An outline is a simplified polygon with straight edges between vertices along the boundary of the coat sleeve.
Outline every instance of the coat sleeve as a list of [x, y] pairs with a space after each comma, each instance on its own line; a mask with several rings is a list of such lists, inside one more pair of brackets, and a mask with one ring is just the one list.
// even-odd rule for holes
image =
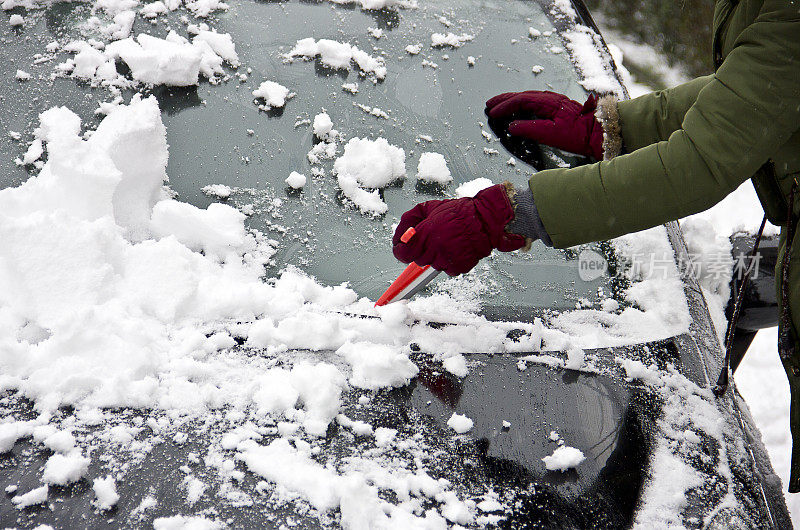
[[630, 152], [669, 138], [671, 133], [681, 128], [684, 117], [688, 110], [695, 102], [701, 89], [713, 79], [713, 75], [708, 75], [693, 80], [675, 87], [643, 95], [634, 99], [618, 102], [617, 106], [622, 137], [626, 150]]
[[800, 3], [792, 0], [765, 0], [759, 16], [737, 38], [732, 49], [715, 75], [699, 92], [696, 100], [686, 113], [681, 128], [671, 133], [669, 138], [608, 161], [570, 169], [553, 169], [536, 173], [529, 182], [542, 221], [555, 246], [562, 248], [592, 241], [601, 240], [644, 229], [704, 210], [718, 202], [756, 172], [800, 126], [800, 84], [797, 76], [800, 66]]

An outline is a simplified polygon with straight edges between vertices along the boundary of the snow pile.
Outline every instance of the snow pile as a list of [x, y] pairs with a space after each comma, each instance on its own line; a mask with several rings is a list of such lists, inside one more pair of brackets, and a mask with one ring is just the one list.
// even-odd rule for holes
[[[376, 215], [385, 214], [388, 208], [376, 189], [384, 187], [395, 180], [404, 178], [406, 174], [405, 163], [405, 153], [403, 149], [389, 144], [387, 140], [381, 137], [376, 140], [353, 138], [345, 145], [344, 154], [335, 161], [333, 171], [337, 176], [339, 185], [345, 196], [349, 199], [364, 213]], [[363, 188], [373, 188], [371, 192]]]
[[478, 192], [495, 184], [492, 180], [484, 177], [481, 177], [464, 183], [458, 186], [455, 190], [455, 194], [457, 198], [466, 197], [474, 197]]
[[54, 454], [47, 461], [45, 465], [42, 477], [43, 482], [50, 485], [64, 485], [78, 481], [87, 473], [89, 465], [91, 461], [77, 452], [68, 455]]
[[416, 55], [420, 53], [422, 49], [422, 44], [416, 44], [414, 45], [408, 45], [405, 47], [405, 51], [410, 55]]
[[417, 179], [422, 181], [445, 185], [453, 180], [445, 159], [443, 155], [433, 152], [425, 152], [421, 154], [417, 170]]
[[49, 489], [48, 484], [34, 489], [25, 494], [14, 496], [11, 500], [17, 509], [21, 510], [30, 506], [47, 502], [47, 500]]
[[272, 108], [280, 108], [284, 106], [287, 99], [291, 97], [289, 90], [285, 87], [275, 82], [267, 80], [261, 83], [261, 85], [251, 93], [254, 97], [263, 99], [265, 104], [258, 106], [264, 110], [269, 110]]
[[321, 62], [325, 65], [335, 69], [348, 69], [352, 60], [364, 74], [373, 74], [376, 80], [385, 79], [387, 71], [383, 59], [373, 57], [355, 46], [349, 44], [323, 38], [318, 41], [310, 37], [298, 41], [291, 51], [284, 56], [290, 62], [299, 57], [309, 60], [319, 55]]
[[473, 420], [464, 415], [453, 413], [447, 422], [447, 425], [454, 430], [457, 434], [463, 434], [469, 431], [473, 428], [474, 424]]
[[455, 48], [459, 48], [465, 43], [474, 39], [474, 35], [466, 34], [457, 35], [453, 33], [444, 34], [438, 33], [431, 34], [431, 47], [440, 47], [449, 46]]
[[353, 343], [348, 342], [337, 350], [338, 354], [343, 356], [353, 367], [353, 373], [350, 382], [353, 386], [368, 389], [375, 389], [387, 387], [398, 387], [406, 385], [418, 372], [418, 368], [399, 348], [363, 342]]
[[546, 468], [549, 472], [557, 470], [563, 472], [576, 467], [586, 459], [583, 452], [578, 449], [564, 445], [560, 445], [551, 455], [542, 458]]
[[224, 524], [201, 516], [192, 516], [174, 515], [176, 516], [157, 518], [153, 521], [154, 530], [220, 530], [226, 527]]
[[96, 497], [95, 504], [98, 509], [105, 511], [110, 510], [117, 503], [120, 498], [116, 490], [116, 480], [111, 476], [107, 476], [104, 478], [98, 478], [93, 481], [93, 485], [92, 487]]
[[64, 47], [65, 51], [76, 53], [74, 57], [58, 65], [57, 69], [76, 78], [87, 80], [93, 84], [116, 87], [126, 87], [129, 83], [117, 71], [115, 62], [120, 59], [129, 67], [134, 81], [148, 85], [188, 86], [198, 84], [200, 74], [214, 82], [225, 73], [221, 65], [226, 62], [234, 67], [240, 65], [230, 35], [202, 30], [191, 42], [171, 30], [164, 40], [145, 34], [139, 34], [136, 39], [126, 38], [110, 43], [101, 51], [86, 41], [73, 41]]
[[287, 185], [293, 189], [298, 189], [303, 188], [306, 184], [307, 180], [306, 176], [297, 172], [292, 171], [285, 181]]
[[217, 197], [221, 199], [225, 199], [231, 196], [232, 190], [229, 186], [221, 184], [214, 184], [205, 186], [200, 190], [205, 194], [211, 196]]
[[313, 133], [316, 137], [322, 140], [328, 140], [336, 136], [336, 132], [333, 128], [333, 124], [331, 118], [327, 113], [323, 112], [316, 115], [313, 120], [313, 126], [312, 124]]
[[21, 15], [17, 14], [12, 14], [14, 15], [11, 15], [8, 22], [11, 27], [15, 27], [22, 26], [24, 23], [24, 19]]

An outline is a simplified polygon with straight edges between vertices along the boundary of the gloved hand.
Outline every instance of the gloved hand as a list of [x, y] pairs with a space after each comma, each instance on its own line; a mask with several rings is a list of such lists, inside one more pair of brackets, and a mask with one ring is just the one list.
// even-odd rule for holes
[[560, 149], [585, 156], [590, 156], [597, 160], [603, 160], [603, 125], [594, 117], [598, 101], [592, 94], [583, 105], [560, 94], [548, 91], [505, 92], [486, 101], [486, 112], [489, 117], [496, 120], [511, 121], [507, 129], [511, 135], [525, 138]]
[[[406, 263], [415, 262], [421, 266], [429, 265], [452, 276], [468, 272], [483, 258], [489, 255], [494, 248], [504, 252], [516, 250], [525, 246], [526, 240], [523, 236], [506, 232], [506, 225], [514, 219], [514, 211], [504, 184], [498, 184], [478, 192], [473, 199], [469, 197], [457, 199], [428, 201], [420, 204], [403, 214], [393, 237], [393, 254], [399, 261]], [[416, 234], [404, 244], [400, 238], [410, 226], [415, 228]]]

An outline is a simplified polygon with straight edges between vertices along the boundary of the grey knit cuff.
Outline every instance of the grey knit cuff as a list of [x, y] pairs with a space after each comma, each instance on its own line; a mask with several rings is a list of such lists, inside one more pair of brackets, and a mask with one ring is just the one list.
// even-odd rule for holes
[[527, 186], [523, 189], [515, 188], [512, 200], [515, 211], [515, 218], [505, 227], [508, 232], [521, 235], [532, 240], [540, 240], [546, 245], [552, 247], [553, 243], [545, 229], [534, 202], [532, 191]]
[[595, 116], [602, 126], [604, 131], [602, 146], [604, 160], [611, 160], [623, 151], [623, 144], [617, 98], [613, 95], [607, 95], [600, 98], [597, 105]]

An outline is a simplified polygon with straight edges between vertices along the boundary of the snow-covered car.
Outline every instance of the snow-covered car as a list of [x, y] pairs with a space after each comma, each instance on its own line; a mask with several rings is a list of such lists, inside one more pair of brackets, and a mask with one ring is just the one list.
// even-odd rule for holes
[[496, 137], [483, 113], [485, 99], [504, 91], [546, 88], [581, 100], [588, 91], [625, 93], [618, 69], [581, 1], [390, 0], [261, 2], [246, 0], [48, 2], [6, 0], [0, 50], [0, 117], [0, 390], [0, 524], [10, 527], [301, 528], [591, 527], [786, 528], [791, 525], [779, 484], [744, 402], [733, 387], [719, 400], [710, 391], [722, 364], [721, 346], [677, 223], [565, 252], [536, 243], [530, 253], [494, 254], [465, 277], [440, 278], [412, 300], [376, 309], [372, 304], [403, 268], [391, 255], [391, 235], [401, 213], [422, 200], [469, 195], [504, 179], [522, 185], [536, 169], [587, 162], [568, 154]]

